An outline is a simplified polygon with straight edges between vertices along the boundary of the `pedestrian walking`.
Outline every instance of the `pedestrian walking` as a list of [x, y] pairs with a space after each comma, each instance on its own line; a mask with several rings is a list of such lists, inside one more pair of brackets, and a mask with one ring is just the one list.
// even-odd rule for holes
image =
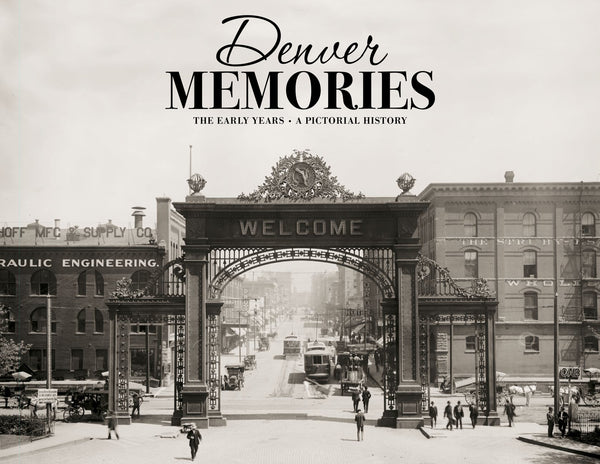
[[469, 405], [469, 415], [471, 420], [472, 428], [474, 429], [477, 423], [478, 415], [478, 409], [477, 404], [474, 403]]
[[111, 412], [110, 411], [107, 419], [108, 431], [108, 439], [109, 439], [113, 438], [111, 437], [113, 431], [117, 439], [119, 439], [119, 437], [117, 429], [117, 419], [113, 413]]
[[564, 406], [563, 405], [560, 409], [558, 416], [558, 427], [561, 433], [561, 437], [564, 437], [567, 429], [569, 419], [569, 415], [566, 410]]
[[364, 439], [364, 429], [365, 417], [361, 410], [359, 408], [355, 416], [355, 420], [357, 429], [357, 441], [360, 441]]
[[137, 411], [137, 416], [140, 417], [140, 398], [138, 394], [134, 392], [132, 399], [133, 404], [131, 416], [133, 417], [134, 416], [136, 411]]
[[366, 385], [365, 384], [362, 394], [362, 401], [365, 414], [366, 413], [368, 413], [369, 399], [370, 401], [371, 395], [371, 394]]
[[191, 454], [191, 460], [194, 461], [198, 450], [199, 444], [202, 439], [203, 438], [193, 422], [191, 425], [191, 429], [188, 431], [187, 436], [189, 443]]
[[512, 423], [514, 422], [514, 417], [516, 417], [515, 409], [515, 405], [507, 399], [505, 404], [504, 407], [504, 414], [506, 414], [508, 420], [509, 426], [510, 427], [512, 427]]
[[360, 392], [358, 388], [355, 388], [352, 393], [353, 410], [356, 414], [358, 412], [358, 408], [360, 400], [361, 394], [360, 396]]
[[456, 421], [456, 428], [458, 429], [460, 425], [460, 429], [462, 429], [462, 418], [464, 417], [464, 413], [463, 408], [460, 401], [458, 401], [454, 408], [454, 417]]
[[429, 407], [429, 415], [431, 423], [431, 427], [432, 429], [436, 426], [438, 413], [438, 410], [433, 401], [432, 401]]
[[5, 386], [3, 390], [3, 394], [5, 403], [5, 408], [8, 408], [8, 403], [9, 399], [12, 395], [12, 393], [9, 387], [7, 386]]
[[548, 428], [548, 437], [553, 437], [553, 432], [555, 419], [552, 406], [551, 408], [550, 406], [549, 409], [546, 415]]
[[452, 430], [453, 428], [453, 420], [454, 420], [452, 416], [452, 407], [450, 401], [448, 401], [444, 411], [444, 417], [447, 417], [448, 421], [446, 428]]

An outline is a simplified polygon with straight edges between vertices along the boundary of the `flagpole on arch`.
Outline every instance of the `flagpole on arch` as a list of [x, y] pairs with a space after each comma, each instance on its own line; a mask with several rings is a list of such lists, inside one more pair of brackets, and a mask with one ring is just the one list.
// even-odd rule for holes
[[[191, 180], [192, 174], [192, 145], [189, 145], [189, 177]], [[189, 193], [191, 196], [192, 191], [190, 185], [189, 189]]]

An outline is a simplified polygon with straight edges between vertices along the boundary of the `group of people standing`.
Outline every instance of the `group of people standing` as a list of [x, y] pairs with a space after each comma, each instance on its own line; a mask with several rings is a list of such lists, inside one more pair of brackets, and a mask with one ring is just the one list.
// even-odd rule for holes
[[[463, 427], [462, 421], [464, 416], [463, 406], [459, 400], [453, 408], [450, 401], [447, 401], [447, 404], [444, 409], [443, 417], [447, 418], [446, 429], [453, 430], [454, 427], [462, 429]], [[430, 424], [432, 429], [436, 427], [438, 414], [438, 409], [434, 402], [432, 401], [429, 407]], [[474, 404], [469, 404], [469, 415], [473, 429], [477, 425], [478, 413], [478, 407]]]
[[371, 394], [366, 385], [360, 384], [352, 393], [353, 410], [356, 414], [359, 410], [359, 405], [362, 398], [363, 408], [365, 413], [368, 413], [369, 402], [371, 397]]
[[[352, 393], [353, 409], [355, 413], [355, 419], [357, 431], [357, 441], [363, 440], [364, 436], [364, 430], [365, 418], [364, 413], [368, 413], [369, 402], [371, 397], [371, 394], [367, 386], [361, 383]], [[361, 410], [359, 406], [361, 399], [363, 404], [364, 414]]]

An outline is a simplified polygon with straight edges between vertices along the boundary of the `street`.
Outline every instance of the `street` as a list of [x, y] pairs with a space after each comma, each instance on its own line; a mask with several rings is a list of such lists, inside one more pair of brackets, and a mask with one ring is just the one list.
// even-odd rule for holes
[[[375, 421], [382, 415], [383, 401], [380, 390], [374, 388], [363, 441], [357, 442], [350, 396], [340, 396], [338, 384], [323, 385], [326, 396], [303, 384], [303, 367], [301, 358], [285, 359], [282, 354], [282, 339], [291, 332], [314, 339], [314, 328], [304, 330], [301, 320], [293, 320], [280, 324], [278, 337], [271, 342], [270, 350], [256, 353], [257, 369], [246, 371], [244, 388], [240, 391], [222, 391], [222, 411], [227, 420], [226, 426], [201, 430], [203, 438], [199, 451], [198, 462], [245, 463], [344, 463], [360, 461], [366, 463], [502, 463], [515, 462], [543, 464], [559, 462], [592, 463], [594, 459], [520, 442], [517, 438], [520, 434], [543, 433], [545, 428], [535, 421], [520, 420], [515, 427], [479, 427], [472, 429], [465, 424], [464, 430], [446, 431], [442, 416], [438, 420], [438, 428], [431, 430], [427, 420], [425, 430], [433, 437], [429, 440], [418, 430], [403, 430], [375, 427]], [[184, 434], [170, 424], [173, 403], [172, 390], [166, 389], [157, 397], [144, 399], [140, 419], [135, 418], [133, 424], [119, 427], [120, 440], [107, 440], [107, 427], [103, 423], [90, 421], [79, 423], [57, 423], [55, 435], [72, 437], [71, 444], [37, 451], [32, 454], [15, 454], [28, 449], [27, 445], [2, 451], [2, 462], [13, 463], [31, 462], [35, 460], [49, 464], [126, 462], [130, 464], [141, 463], [170, 463], [190, 460], [189, 448]], [[222, 365], [239, 361], [236, 354], [222, 356]], [[446, 397], [436, 397], [436, 402], [441, 408]]]

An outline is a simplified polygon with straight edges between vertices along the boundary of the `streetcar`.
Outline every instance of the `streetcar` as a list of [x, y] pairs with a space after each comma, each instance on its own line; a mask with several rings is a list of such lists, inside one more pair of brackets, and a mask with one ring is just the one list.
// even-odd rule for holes
[[286, 336], [283, 342], [283, 356], [297, 356], [301, 354], [301, 342], [300, 338], [296, 335], [291, 334], [291, 335]]
[[333, 367], [335, 364], [335, 356], [331, 347], [327, 347], [324, 343], [317, 341], [307, 344], [307, 348], [304, 354], [304, 367], [306, 378], [321, 382], [327, 382], [331, 375]]

